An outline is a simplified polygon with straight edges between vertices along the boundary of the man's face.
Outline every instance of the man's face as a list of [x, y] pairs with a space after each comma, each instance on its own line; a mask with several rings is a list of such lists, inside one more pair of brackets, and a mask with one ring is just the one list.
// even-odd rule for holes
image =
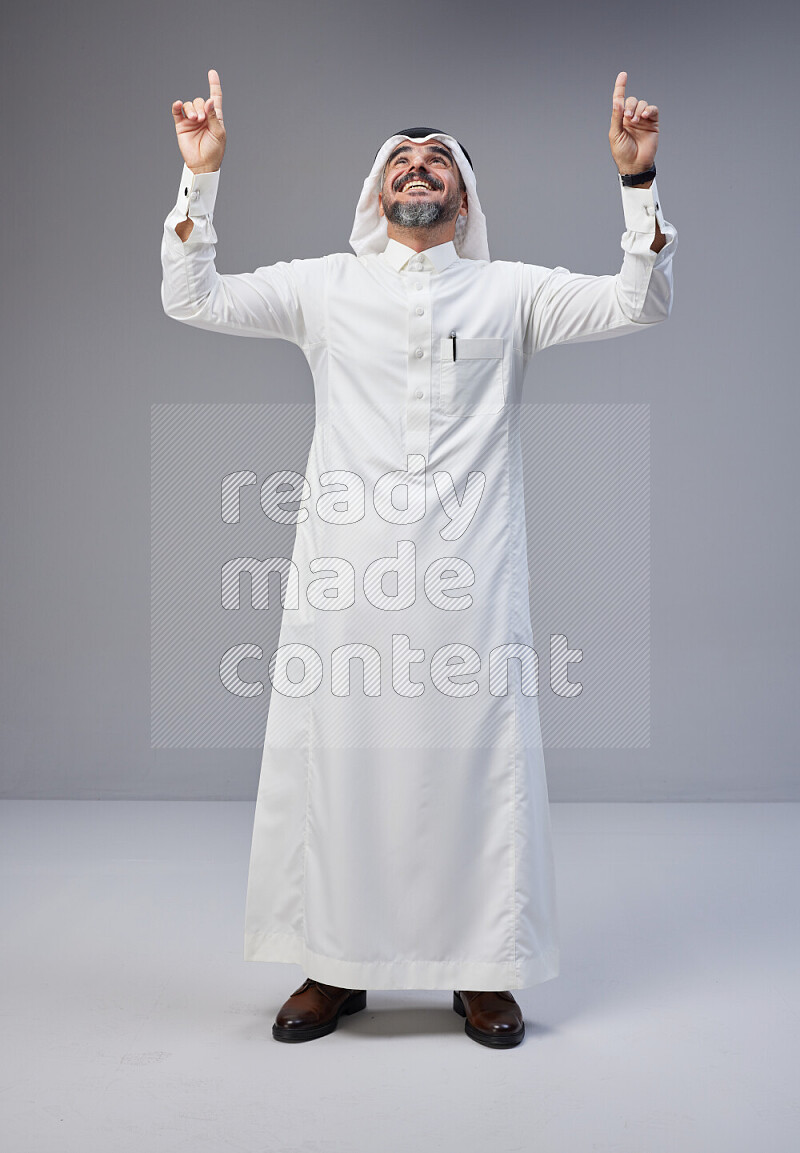
[[406, 140], [399, 143], [390, 153], [379, 198], [379, 213], [400, 227], [419, 228], [437, 228], [467, 214], [467, 193], [462, 187], [459, 170], [450, 149], [440, 141], [433, 139], [423, 143]]

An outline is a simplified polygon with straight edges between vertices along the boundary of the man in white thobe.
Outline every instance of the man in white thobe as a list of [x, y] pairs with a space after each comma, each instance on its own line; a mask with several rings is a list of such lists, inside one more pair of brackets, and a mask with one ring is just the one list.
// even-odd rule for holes
[[332, 1032], [340, 1017], [365, 1007], [367, 988], [450, 988], [469, 1037], [491, 1047], [511, 1047], [524, 1037], [523, 1015], [511, 991], [556, 977], [559, 959], [548, 801], [537, 700], [537, 663], [532, 646], [519, 422], [522, 382], [531, 357], [548, 346], [642, 331], [670, 316], [676, 230], [663, 218], [654, 181], [659, 109], [625, 94], [627, 73], [616, 77], [609, 141], [619, 175], [625, 222], [622, 269], [615, 275], [593, 276], [522, 263], [491, 261], [471, 160], [454, 136], [424, 126], [395, 133], [381, 146], [363, 186], [347, 253], [268, 265], [238, 276], [216, 273], [212, 217], [225, 141], [220, 76], [209, 71], [210, 95], [172, 108], [184, 168], [178, 198], [164, 225], [162, 302], [167, 315], [199, 328], [293, 341], [303, 350], [315, 380], [316, 424], [305, 474], [274, 461], [282, 486], [273, 497], [296, 505], [296, 542], [283, 586], [280, 642], [269, 660], [271, 694], [253, 831], [245, 927], [245, 959], [298, 963], [310, 974], [279, 1010], [272, 1033], [280, 1041], [305, 1041]]

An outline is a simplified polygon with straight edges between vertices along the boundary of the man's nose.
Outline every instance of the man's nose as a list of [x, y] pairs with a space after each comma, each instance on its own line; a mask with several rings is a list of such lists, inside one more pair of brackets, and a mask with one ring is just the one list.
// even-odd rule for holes
[[409, 162], [412, 168], [426, 168], [425, 161], [425, 153], [421, 151], [417, 153], [412, 153], [409, 159]]

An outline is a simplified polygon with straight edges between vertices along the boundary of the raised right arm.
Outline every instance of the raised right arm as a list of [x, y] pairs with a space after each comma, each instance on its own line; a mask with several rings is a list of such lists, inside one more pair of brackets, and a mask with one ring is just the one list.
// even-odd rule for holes
[[183, 103], [177, 100], [172, 107], [178, 142], [184, 164], [177, 201], [165, 220], [161, 248], [162, 277], [161, 298], [166, 315], [189, 325], [247, 336], [287, 339], [305, 348], [312, 342], [301, 298], [314, 283], [322, 261], [281, 262], [241, 274], [218, 274], [215, 263], [217, 237], [212, 221], [226, 139], [222, 113], [222, 94], [218, 72], [209, 69], [210, 98]]
[[[215, 263], [217, 237], [213, 224], [213, 212], [220, 172], [195, 174], [184, 164], [177, 201], [164, 223], [161, 251], [162, 274], [161, 301], [167, 316], [193, 326], [246, 336], [287, 339], [303, 347], [310, 343], [297, 280], [289, 263], [281, 262], [241, 274], [218, 274]], [[184, 242], [175, 231], [188, 221], [194, 224]]]

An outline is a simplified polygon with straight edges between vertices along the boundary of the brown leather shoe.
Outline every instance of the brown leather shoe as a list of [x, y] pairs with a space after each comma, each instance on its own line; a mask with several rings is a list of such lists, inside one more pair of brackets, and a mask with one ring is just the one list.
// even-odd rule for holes
[[301, 986], [295, 990], [279, 1010], [272, 1029], [274, 1039], [286, 1042], [300, 1042], [315, 1039], [333, 1032], [336, 1028], [340, 1014], [352, 1014], [366, 1007], [366, 990], [351, 990], [321, 983], [307, 977]]
[[453, 991], [453, 1008], [460, 1015], [465, 1017], [465, 1033], [477, 1042], [492, 1047], [513, 1047], [522, 1041], [525, 1031], [524, 1021], [520, 1007], [509, 991]]

